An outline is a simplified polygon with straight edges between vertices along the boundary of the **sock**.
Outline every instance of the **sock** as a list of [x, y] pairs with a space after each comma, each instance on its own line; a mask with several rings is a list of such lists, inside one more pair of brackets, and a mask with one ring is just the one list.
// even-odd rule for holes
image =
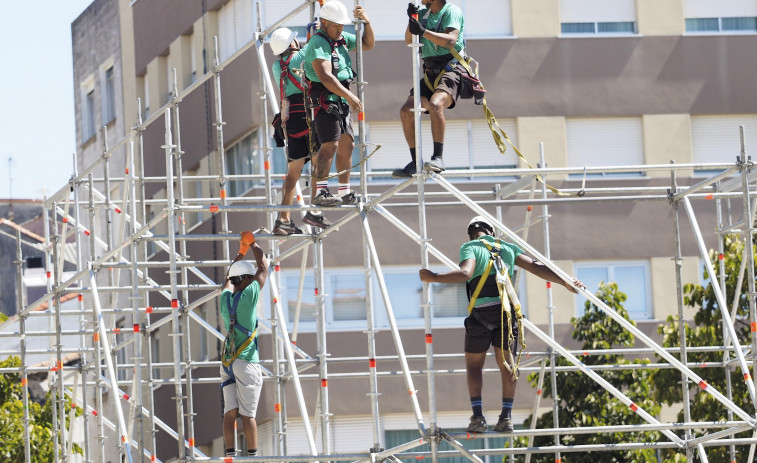
[[350, 193], [350, 183], [348, 182], [346, 183], [338, 183], [338, 197], [342, 197]]
[[328, 181], [326, 180], [322, 181], [317, 181], [316, 184], [317, 188], [316, 189], [317, 192], [320, 192], [321, 189], [325, 189], [328, 190]]
[[479, 395], [478, 397], [470, 397], [470, 401], [474, 417], [475, 416], [483, 416], [482, 409], [482, 399]]
[[227, 448], [226, 451], [226, 456], [236, 456], [236, 449], [234, 448]]
[[248, 449], [248, 456], [256, 456], [257, 454], [257, 448], [253, 449]]
[[444, 143], [434, 142], [433, 145], [433, 151], [432, 158], [442, 158], [443, 154], [443, 149]]
[[416, 148], [409, 148], [411, 157], [413, 164], [417, 163], [416, 162]]
[[503, 418], [511, 418], [511, 414], [513, 405], [513, 398], [502, 398], [502, 411], [500, 417]]

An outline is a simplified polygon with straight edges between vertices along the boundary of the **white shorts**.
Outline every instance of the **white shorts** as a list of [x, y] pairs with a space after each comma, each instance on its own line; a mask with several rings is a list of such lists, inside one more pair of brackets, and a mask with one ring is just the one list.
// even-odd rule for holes
[[[238, 413], [243, 416], [255, 418], [263, 382], [260, 364], [256, 363], [249, 363], [243, 360], [235, 359], [231, 366], [236, 381], [223, 387], [222, 388], [224, 403], [224, 415], [230, 411], [239, 408]], [[220, 367], [221, 381], [225, 382], [230, 379], [223, 366]]]

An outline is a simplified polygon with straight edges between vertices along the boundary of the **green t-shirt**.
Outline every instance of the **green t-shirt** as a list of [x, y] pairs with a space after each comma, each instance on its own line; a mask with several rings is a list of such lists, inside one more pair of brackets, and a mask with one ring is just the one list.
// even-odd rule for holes
[[[292, 72], [293, 69], [299, 69], [305, 57], [306, 50], [302, 48], [292, 55], [287, 66], [291, 75], [301, 84], [301, 76], [298, 75]], [[282, 59], [280, 58], [273, 63], [272, 69], [274, 80], [273, 84], [276, 88], [280, 88], [280, 83], [282, 71], [281, 65]], [[284, 84], [285, 96], [288, 97], [297, 94], [302, 94], [302, 91], [288, 78], [286, 78]], [[285, 57], [283, 61], [287, 61]]]
[[[468, 259], [475, 259], [475, 266], [473, 274], [469, 282], [475, 278], [482, 275], [490, 259], [490, 253], [484, 244], [478, 240], [483, 239], [493, 244], [495, 243], [495, 238], [489, 235], [485, 235], [480, 238], [465, 243], [460, 247], [459, 258], [460, 263]], [[513, 275], [515, 260], [523, 252], [517, 245], [501, 241], [502, 245], [500, 255], [508, 270], [511, 279]], [[476, 302], [476, 306], [487, 304], [500, 299], [492, 296], [487, 298], [478, 298]], [[489, 274], [494, 274], [496, 271], [493, 265]]]
[[[242, 290], [242, 295], [239, 300], [236, 312], [236, 319], [237, 323], [253, 332], [257, 323], [257, 315], [256, 308], [260, 292], [260, 287], [258, 281], [254, 281]], [[230, 289], [224, 289], [221, 295], [221, 313], [227, 333], [229, 331], [230, 319], [227, 293], [230, 297], [233, 304], [234, 295]], [[259, 363], [259, 358], [257, 346], [257, 342], [253, 341], [237, 358], [245, 361], [249, 363]], [[235, 327], [235, 348], [239, 348], [247, 339], [247, 334]]]
[[[305, 48], [306, 52], [305, 57], [305, 72], [308, 79], [313, 82], [321, 82], [316, 73], [312, 63], [316, 60], [325, 60], [330, 63], [332, 55], [331, 42], [325, 35], [315, 34], [310, 40]], [[340, 82], [354, 77], [352, 66], [352, 62], [349, 51], [356, 49], [356, 37], [354, 34], [343, 32], [342, 37], [346, 43], [344, 45], [337, 45], [334, 50], [338, 56], [338, 61], [333, 70], [334, 75]], [[339, 97], [331, 93], [328, 99], [335, 100]], [[342, 98], [345, 103], [347, 102]]]
[[[436, 14], [431, 13], [428, 8], [419, 10], [419, 17], [422, 24], [424, 16], [426, 19], [425, 28], [432, 31], [436, 30], [440, 20], [442, 21], [441, 28], [437, 30], [443, 33], [449, 28], [455, 29], [459, 31], [455, 48], [459, 53], [464, 47], [464, 17], [461, 9], [455, 5], [446, 2], [444, 7]], [[450, 53], [449, 49], [435, 44], [429, 40], [422, 37], [420, 40], [422, 46], [421, 53], [423, 58], [428, 58], [438, 56], [446, 55]]]

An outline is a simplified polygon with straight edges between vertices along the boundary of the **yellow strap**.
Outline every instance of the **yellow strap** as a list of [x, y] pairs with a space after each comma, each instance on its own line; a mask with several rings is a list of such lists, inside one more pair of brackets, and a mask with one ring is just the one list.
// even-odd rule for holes
[[[222, 359], [222, 364], [227, 367], [246, 349], [255, 338], [257, 334], [257, 328], [248, 339], [237, 348], [234, 352], [231, 358], [227, 360], [226, 355], [225, 349], [224, 352], [224, 359]], [[236, 328], [232, 328], [232, 330]]]
[[468, 312], [470, 316], [473, 309], [478, 296], [480, 293], [488, 277], [493, 263], [493, 259], [490, 259], [485, 269], [483, 274], [479, 277], [479, 281], [471, 297], [468, 307]]

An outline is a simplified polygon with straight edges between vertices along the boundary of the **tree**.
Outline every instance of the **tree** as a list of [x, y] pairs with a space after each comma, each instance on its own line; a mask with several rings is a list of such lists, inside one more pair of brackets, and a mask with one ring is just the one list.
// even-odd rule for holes
[[[0, 462], [25, 462], [24, 443], [24, 414], [22, 397], [23, 387], [20, 373], [5, 373], [0, 375], [0, 421]], [[53, 445], [57, 440], [53, 438], [52, 425], [53, 404], [48, 393], [44, 404], [29, 401], [29, 415], [31, 420], [29, 426], [31, 457], [33, 462], [46, 462], [53, 461]], [[20, 357], [12, 356], [0, 363], [0, 368], [17, 368], [21, 366]], [[83, 450], [74, 443], [73, 448], [75, 452], [81, 454]], [[77, 417], [82, 414], [81, 408], [77, 407], [76, 412]], [[68, 409], [72, 403], [68, 400]]]
[[[642, 419], [593, 380], [584, 374], [577, 372], [558, 373], [556, 381], [561, 398], [558, 411], [560, 427], [575, 427], [602, 426], [645, 423]], [[582, 349], [608, 349], [613, 347], [634, 346], [634, 337], [588, 300], [585, 314], [579, 318], [574, 317], [571, 321], [575, 328], [573, 338], [582, 342]], [[659, 414], [660, 408], [651, 398], [650, 370], [644, 369], [616, 369], [607, 371], [597, 371], [601, 376], [653, 416]], [[629, 441], [628, 434], [618, 433], [574, 434], [561, 436], [561, 445], [612, 444]], [[628, 297], [619, 291], [616, 283], [601, 283], [596, 296], [628, 320], [628, 315], [622, 304]], [[604, 462], [650, 461], [655, 459], [655, 449], [603, 452], [599, 458]], [[596, 365], [620, 365], [649, 363], [648, 359], [627, 360], [620, 354], [588, 355], [582, 361], [590, 368]], [[598, 455], [594, 453], [563, 453], [563, 461], [592, 463], [598, 461]], [[634, 442], [656, 442], [661, 437], [655, 432], [635, 433]], [[553, 414], [549, 412], [537, 418], [537, 428], [553, 428]], [[543, 390], [544, 397], [553, 397], [550, 374], [546, 373]], [[534, 446], [548, 446], [554, 442], [551, 436], [542, 436], [534, 438]], [[532, 462], [554, 462], [554, 454], [538, 454], [532, 456]], [[572, 365], [559, 355], [556, 359], [556, 366]], [[534, 387], [538, 379], [538, 374], [530, 374], [528, 380]], [[526, 438], [520, 438], [518, 446], [526, 446]], [[528, 428], [533, 416], [524, 423]]]
[[[686, 343], [688, 347], [707, 346], [720, 346], [724, 344], [722, 318], [712, 284], [718, 284], [717, 276], [722, 262], [726, 276], [724, 296], [728, 304], [732, 303], [736, 293], [744, 242], [735, 236], [725, 236], [724, 241], [724, 254], [721, 262], [714, 251], [710, 251], [710, 258], [716, 274], [715, 278], [704, 271], [705, 286], [690, 283], [684, 285], [684, 306], [695, 310], [693, 327], [688, 321], [684, 321]], [[749, 413], [753, 413], [753, 407], [741, 370], [737, 367], [727, 368], [691, 368], [709, 384], [725, 394], [727, 387], [726, 373], [731, 376], [733, 402]], [[661, 369], [651, 375], [654, 386], [654, 397], [657, 401], [670, 405], [682, 406], [683, 394], [680, 386], [681, 374], [677, 369]], [[710, 395], [693, 385], [690, 389], [692, 421], [716, 421], [728, 419], [728, 410]], [[741, 346], [751, 344], [747, 278], [745, 277], [740, 292], [736, 315], [733, 320], [735, 330]], [[659, 327], [658, 332], [663, 335], [663, 345], [667, 347], [680, 347], [679, 330], [681, 321], [677, 317], [669, 316], [666, 324]], [[723, 352], [688, 352], [687, 361], [699, 364], [703, 362], [723, 362]], [[707, 455], [711, 463], [726, 463], [731, 461], [727, 447], [706, 447]], [[739, 434], [733, 437], [751, 437], [750, 432]], [[683, 408], [678, 414], [678, 421], [683, 421]], [[741, 453], [746, 452], [748, 447], [736, 447]], [[674, 450], [669, 450], [668, 457], [674, 457]], [[753, 255], [756, 248], [752, 245]], [[695, 431], [695, 435], [703, 434]]]

